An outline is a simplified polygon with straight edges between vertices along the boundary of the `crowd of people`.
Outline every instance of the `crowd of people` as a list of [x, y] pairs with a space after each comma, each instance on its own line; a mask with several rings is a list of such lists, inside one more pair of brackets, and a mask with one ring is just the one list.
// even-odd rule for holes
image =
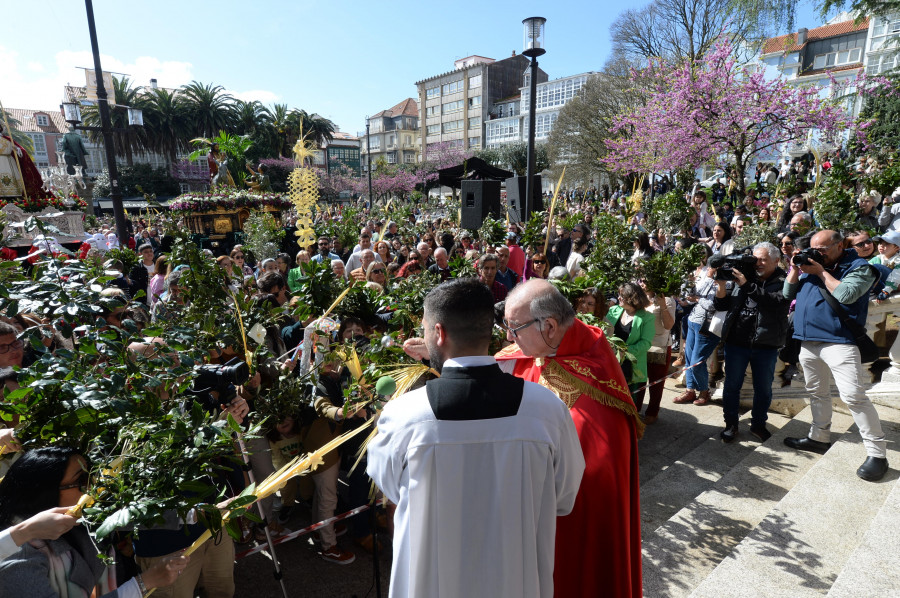
[[[684, 228], [669, 231], [635, 205], [624, 187], [564, 191], [557, 215], [535, 224], [508, 222], [502, 237], [460, 229], [445, 206], [414, 207], [403, 217], [371, 205], [341, 212], [331, 207], [316, 215], [316, 244], [299, 248], [289, 235], [280, 254], [256, 257], [248, 244], [202, 250], [203, 267], [185, 262], [174, 218], [136, 219], [126, 240], [100, 225], [71, 257], [47, 238], [38, 239], [23, 267], [34, 277], [67, 259], [92, 264], [105, 274], [96, 304], [99, 327], [115, 329], [177, 326], [195, 298], [198, 273], [207, 271], [220, 299], [215, 318], [230, 319], [245, 301], [265, 316], [252, 376], [235, 384], [233, 401], [208, 407], [212, 415], [248, 422], [278, 384], [309, 369], [299, 362], [299, 346], [313, 333], [323, 358], [316, 365], [313, 386], [265, 421], [260, 436], [248, 439], [250, 469], [259, 481], [299, 454], [315, 449], [378, 416], [378, 433], [357, 467], [361, 439], [330, 452], [312, 475], [293, 479], [275, 498], [261, 501], [263, 523], [242, 522], [240, 543], [286, 534], [306, 502], [313, 522], [333, 517], [341, 500], [348, 509], [367, 503], [370, 477], [394, 505], [392, 595], [510, 595], [641, 596], [637, 440], [661, 415], [664, 382], [674, 368], [683, 368], [685, 390], [673, 402], [707, 407], [714, 382], [723, 376], [723, 442], [739, 437], [739, 393], [749, 365], [754, 393], [749, 432], [763, 443], [771, 436], [766, 424], [779, 357], [784, 385], [802, 368], [814, 416], [808, 436], [784, 441], [794, 449], [823, 453], [830, 447], [831, 378], [854, 417], [867, 452], [858, 477], [875, 482], [888, 472], [884, 435], [876, 410], [864, 393], [859, 335], [870, 301], [883, 301], [897, 290], [900, 272], [900, 189], [885, 197], [860, 187], [858, 216], [842, 230], [819, 229], [813, 190], [783, 196], [778, 182], [813, 183], [809, 164], [800, 159], [770, 179], [765, 168], [743, 199], [716, 185], [708, 191], [697, 185], [683, 193], [690, 210]], [[226, 534], [189, 558], [180, 555], [200, 534], [203, 525], [181, 517], [141, 531], [117, 557], [133, 553], [130, 582], [95, 556], [87, 532], [65, 513], [90, 486], [88, 457], [67, 446], [22, 449], [13, 419], [0, 432], [0, 528], [0, 595], [25, 587], [53, 596], [138, 595], [154, 587], [158, 596], [192, 596], [199, 584], [209, 596], [232, 596], [234, 545]], [[337, 348], [352, 345], [363, 356], [397, 340], [411, 360], [423, 360], [442, 375], [381, 410], [349, 400], [354, 376]], [[61, 350], [78, 352], [78, 341], [54, 336], [50, 322], [26, 311], [0, 317], [0, 373], [9, 395], [32, 364]], [[324, 279], [336, 294], [350, 287], [382, 299], [371, 318], [336, 309], [333, 334], [309, 329], [317, 317], [304, 302]], [[316, 532], [320, 558], [338, 565], [354, 562], [356, 552], [378, 549], [372, 527], [386, 522], [357, 516], [347, 521], [353, 550], [337, 542], [344, 525], [327, 525]], [[635, 274], [612, 289], [596, 284], [597, 253], [614, 240], [595, 237], [595, 227], [611, 217], [624, 226], [633, 253], [618, 256]], [[688, 250], [700, 261], [677, 293], [662, 293], [640, 275], [642, 262]], [[395, 313], [410, 284], [421, 284], [427, 295], [417, 329], [400, 329]], [[129, 352], [165, 351], [165, 339], [133, 338]], [[220, 482], [225, 494], [237, 495], [247, 481], [239, 468]], [[243, 351], [229, 345], [209, 352], [209, 364], [225, 364]], [[353, 239], [335, 233], [337, 222], [351, 217], [359, 232]], [[121, 246], [134, 251], [133, 266], [106, 254]], [[486, 561], [468, 547], [477, 544], [499, 555]], [[582, 530], [587, 528], [605, 541], [585, 546]], [[654, 193], [670, 193], [672, 181], [661, 179]], [[492, 420], [506, 417], [501, 435]], [[342, 475], [349, 490], [338, 493]]]

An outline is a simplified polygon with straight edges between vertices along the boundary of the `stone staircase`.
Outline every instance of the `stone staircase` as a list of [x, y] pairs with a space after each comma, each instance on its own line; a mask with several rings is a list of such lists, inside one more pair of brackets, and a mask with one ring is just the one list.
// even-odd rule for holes
[[773, 436], [763, 444], [749, 434], [749, 412], [742, 417], [738, 441], [724, 445], [717, 436], [723, 426], [721, 404], [700, 407], [671, 403], [679, 389], [667, 385], [658, 423], [649, 427], [639, 446], [641, 461], [641, 491], [644, 595], [649, 598], [702, 597], [884, 597], [900, 595], [900, 454], [900, 392], [873, 395], [888, 441], [889, 474], [879, 483], [862, 482], [854, 472], [866, 457], [861, 438], [845, 406], [837, 398], [832, 426], [832, 448], [823, 456], [791, 450], [782, 444], [785, 436], [804, 437], [812, 418], [808, 407], [799, 408], [793, 417], [770, 413], [768, 426]]

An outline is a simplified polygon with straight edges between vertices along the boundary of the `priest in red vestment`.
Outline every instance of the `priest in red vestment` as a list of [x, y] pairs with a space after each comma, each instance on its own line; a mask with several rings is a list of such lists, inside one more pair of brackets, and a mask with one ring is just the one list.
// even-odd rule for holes
[[637, 441], [643, 430], [619, 364], [603, 332], [576, 319], [571, 305], [550, 283], [541, 279], [533, 279], [514, 288], [505, 302], [505, 319], [509, 339], [515, 343], [495, 356], [502, 369], [526, 380], [539, 383], [551, 389], [568, 405], [577, 430], [586, 463], [586, 469], [572, 513], [557, 520], [554, 578], [555, 595], [561, 598], [638, 597], [642, 595], [638, 452]]

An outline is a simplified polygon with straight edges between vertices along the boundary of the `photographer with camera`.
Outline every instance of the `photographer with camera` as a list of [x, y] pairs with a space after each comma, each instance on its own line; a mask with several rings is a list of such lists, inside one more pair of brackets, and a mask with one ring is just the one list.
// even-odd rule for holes
[[[784, 297], [783, 290], [786, 273], [777, 266], [780, 252], [772, 243], [758, 243], [754, 248], [752, 256], [730, 256], [717, 271], [715, 309], [728, 312], [723, 327], [725, 376], [723, 391], [725, 428], [719, 435], [726, 444], [734, 441], [738, 434], [739, 405], [740, 393], [748, 365], [751, 369], [754, 393], [750, 430], [751, 434], [763, 442], [772, 435], [766, 428], [767, 412], [772, 400], [772, 384], [779, 349], [784, 342], [788, 327], [788, 309], [791, 302]], [[733, 283], [728, 293], [726, 278], [731, 278]], [[711, 257], [710, 265], [716, 261]]]
[[[856, 344], [854, 329], [864, 329], [868, 310], [869, 292], [878, 275], [863, 258], [858, 257], [855, 251], [844, 249], [842, 236], [837, 231], [823, 230], [812, 237], [809, 249], [799, 252], [792, 261], [794, 265], [785, 281], [784, 294], [788, 301], [796, 297], [794, 320], [794, 338], [801, 341], [800, 362], [804, 372], [813, 420], [808, 438], [785, 438], [785, 445], [795, 449], [824, 454], [830, 446], [830, 430], [832, 411], [829, 375], [833, 375], [841, 399], [846, 403], [861, 434], [868, 457], [856, 472], [859, 477], [868, 481], [879, 481], [888, 471], [885, 438], [877, 411], [865, 393], [860, 351]], [[843, 312], [837, 314], [833, 306]]]

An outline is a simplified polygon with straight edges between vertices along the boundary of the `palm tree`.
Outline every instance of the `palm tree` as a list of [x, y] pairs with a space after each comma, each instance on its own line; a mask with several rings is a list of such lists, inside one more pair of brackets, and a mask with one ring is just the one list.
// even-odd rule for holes
[[[113, 100], [110, 104], [109, 108], [115, 154], [120, 157], [125, 157], [128, 166], [133, 166], [133, 153], [147, 153], [146, 134], [142, 128], [129, 126], [128, 122], [127, 107], [138, 107], [141, 101], [141, 88], [132, 88], [130, 80], [126, 77], [118, 78], [113, 76]], [[91, 106], [84, 109], [83, 118], [85, 125], [100, 128], [101, 122], [98, 106]], [[103, 139], [102, 131], [89, 131], [88, 138], [95, 143], [102, 143]]]
[[182, 87], [192, 124], [191, 137], [213, 137], [221, 130], [228, 129], [233, 122], [233, 114], [231, 107], [234, 100], [232, 96], [224, 92], [224, 88], [220, 85], [204, 84], [193, 80], [191, 83]]
[[240, 100], [236, 100], [233, 106], [233, 110], [234, 126], [238, 134], [252, 135], [269, 124], [272, 116], [269, 110], [260, 101], [253, 101], [247, 102]]
[[164, 155], [170, 163], [174, 163], [179, 151], [186, 149], [189, 129], [188, 112], [188, 106], [178, 92], [173, 93], [163, 88], [147, 89], [141, 99], [140, 105], [144, 115], [144, 128], [146, 132], [148, 146], [151, 150]]
[[311, 115], [307, 115], [308, 120], [304, 124], [303, 130], [305, 134], [308, 133], [311, 139], [315, 140], [317, 146], [322, 147], [325, 143], [333, 140], [333, 135], [337, 130], [336, 126], [333, 122], [326, 118], [314, 113]]

